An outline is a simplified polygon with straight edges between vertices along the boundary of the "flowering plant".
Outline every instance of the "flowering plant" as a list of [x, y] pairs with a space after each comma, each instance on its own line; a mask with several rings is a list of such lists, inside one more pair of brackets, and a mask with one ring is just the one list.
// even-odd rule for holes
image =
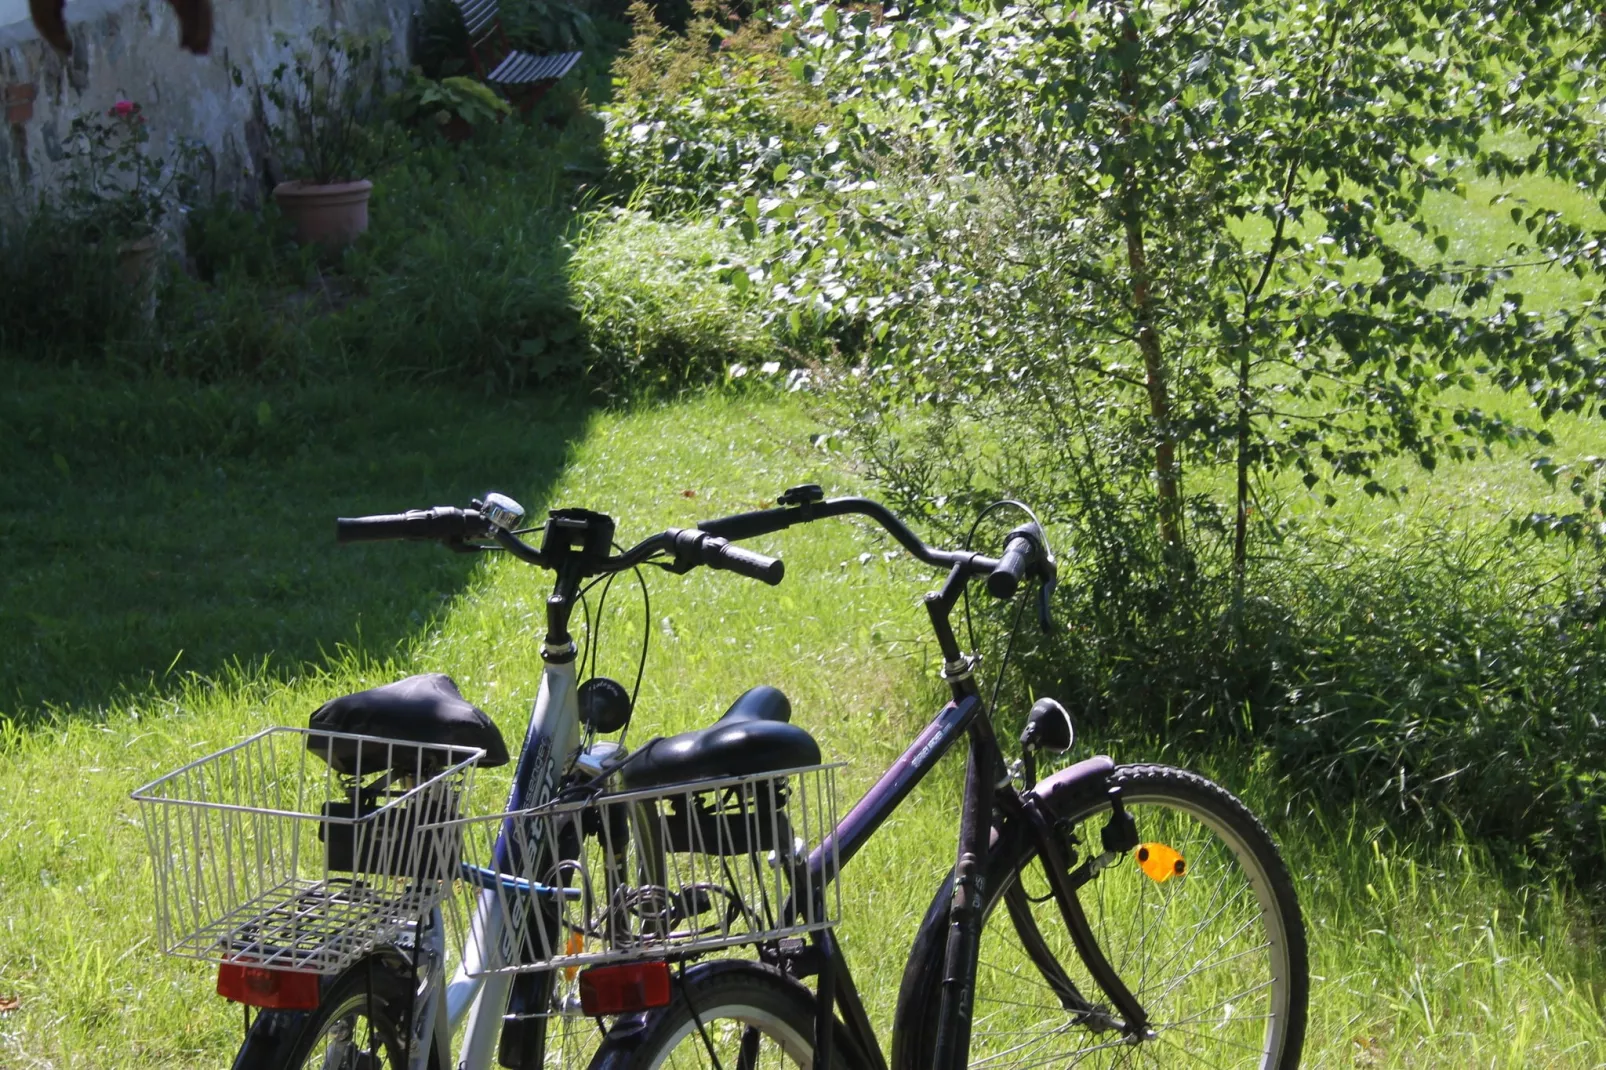
[[72, 121], [68, 138], [69, 168], [63, 186], [64, 207], [81, 223], [88, 241], [129, 241], [153, 233], [172, 205], [170, 195], [195, 148], [181, 145], [179, 160], [172, 164], [150, 149], [150, 133], [139, 103], [121, 99], [105, 112], [80, 115]]

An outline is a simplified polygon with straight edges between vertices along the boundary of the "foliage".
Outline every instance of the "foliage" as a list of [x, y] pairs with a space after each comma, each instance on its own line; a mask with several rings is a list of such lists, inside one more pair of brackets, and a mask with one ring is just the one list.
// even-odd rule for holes
[[130, 300], [126, 288], [116, 285], [118, 253], [114, 242], [91, 243], [78, 239], [79, 220], [49, 202], [35, 206], [25, 217], [0, 220], [0, 355], [31, 353], [49, 359], [96, 360], [98, 346], [138, 328], [137, 303]]
[[391, 107], [401, 121], [409, 125], [431, 124], [437, 129], [457, 119], [471, 127], [479, 127], [498, 122], [512, 113], [511, 106], [484, 83], [465, 76], [452, 76], [437, 80], [425, 77], [419, 68], [412, 68], [401, 88], [391, 99]]
[[299, 246], [295, 243], [293, 229], [271, 199], [258, 211], [246, 210], [232, 198], [222, 197], [190, 209], [185, 223], [185, 250], [196, 279], [206, 285], [228, 280], [279, 285], [296, 284], [306, 279], [319, 250]]
[[[957, 400], [1042, 379], [1071, 419], [1091, 405], [1104, 418], [1086, 435], [1124, 435], [1148, 471], [1150, 508], [1168, 545], [1186, 542], [1183, 464], [1229, 462], [1235, 473], [1228, 501], [1202, 500], [1191, 521], [1232, 528], [1234, 568], [1245, 567], [1256, 482], [1291, 468], [1310, 486], [1355, 478], [1374, 496], [1398, 492], [1377, 477], [1389, 457], [1410, 456], [1427, 468], [1524, 438], [1524, 429], [1459, 401], [1454, 389], [1480, 378], [1531, 395], [1543, 413], [1595, 409], [1599, 311], [1594, 296], [1552, 314], [1523, 308], [1523, 280], [1553, 269], [1591, 278], [1606, 266], [1601, 238], [1541, 205], [1512, 207], [1524, 230], [1492, 261], [1468, 261], [1425, 208], [1438, 196], [1464, 196], [1473, 175], [1508, 180], [1539, 172], [1598, 186], [1606, 166], [1592, 119], [1599, 38], [1583, 8], [1373, 3], [1354, 8], [1217, 0], [1178, 8], [1148, 3], [993, 8], [983, 3], [888, 25], [826, 7], [797, 11], [798, 67], [833, 88], [851, 159], [790, 170], [768, 198], [758, 189], [745, 221], [787, 239], [768, 280], [792, 301], [829, 316], [868, 316], [893, 355], [885, 396]], [[1536, 39], [1566, 61], [1516, 80]], [[1040, 421], [1028, 433], [1066, 439], [1062, 425]], [[1532, 152], [1510, 152], [1504, 135], [1535, 140]]]
[[615, 97], [606, 114], [608, 147], [616, 176], [636, 205], [662, 212], [683, 212], [715, 204], [723, 189], [769, 173], [809, 152], [822, 122], [830, 118], [822, 95], [792, 77], [779, 51], [780, 33], [758, 19], [732, 27], [712, 0], [699, 0], [694, 20], [685, 35], [666, 32], [644, 0], [639, 0], [629, 9], [636, 33], [615, 64]]
[[640, 213], [621, 211], [595, 216], [577, 246], [572, 272], [572, 292], [591, 347], [603, 366], [594, 370], [613, 378], [615, 391], [638, 393], [689, 382], [719, 381], [729, 364], [765, 361], [775, 354], [776, 346], [752, 300], [744, 300], [717, 280], [727, 257], [736, 252], [739, 244], [708, 221], [665, 225]]
[[[1343, 789], [1440, 828], [1454, 822], [1560, 865], [1606, 873], [1599, 809], [1586, 801], [1606, 761], [1590, 732], [1601, 716], [1591, 624], [1556, 624], [1599, 604], [1590, 557], [1559, 566], [1533, 545], [1480, 534], [1476, 554], [1509, 558], [1510, 569], [1477, 569], [1424, 534], [1372, 564], [1291, 527], [1283, 503], [1310, 493], [1332, 510], [1350, 487], [1384, 500], [1414, 484], [1397, 460], [1427, 468], [1484, 457], [1493, 446], [1548, 446], [1552, 432], [1501, 412], [1500, 390], [1537, 416], [1597, 412], [1602, 235], [1532, 192], [1548, 177], [1600, 190], [1606, 171], [1595, 114], [1598, 37], [1576, 6], [1286, 5], [1223, 1], [1186, 5], [929, 5], [893, 21], [821, 4], [782, 11], [777, 24], [790, 87], [754, 82], [746, 108], [763, 115], [798, 93], [827, 92], [833, 109], [810, 142], [785, 158], [740, 141], [716, 167], [680, 166], [677, 150], [725, 136], [700, 94], [739, 65], [700, 43], [639, 36], [629, 61], [680, 92], [686, 128], [633, 157], [624, 108], [609, 128], [618, 157], [644, 184], [640, 203], [665, 213], [718, 203], [725, 224], [754, 242], [728, 277], [736, 290], [763, 294], [778, 329], [826, 325], [854, 363], [837, 369], [841, 417], [871, 475], [906, 506], [938, 517], [1010, 494], [1045, 504], [1078, 569], [1066, 587], [1079, 643], [1026, 651], [1035, 683], [1066, 692], [1118, 731], [1159, 733], [1197, 745], [1271, 743], [1295, 768], [1323, 767]], [[1600, 531], [1600, 465], [1542, 457], [1535, 470], [1579, 493], [1585, 513], [1518, 518], [1518, 530]], [[1511, 190], [1512, 223], [1489, 254], [1454, 231], [1458, 200]], [[1561, 271], [1580, 282], [1553, 308], [1523, 297]], [[1536, 41], [1566, 62], [1514, 80]]]
[[537, 53], [584, 50], [594, 47], [599, 39], [597, 28], [590, 14], [579, 6], [566, 0], [505, 0], [502, 5], [502, 20], [509, 42], [514, 48]]
[[[559, 0], [501, 0], [499, 7], [502, 30], [512, 48], [539, 54], [556, 51], [592, 51], [603, 43], [606, 32], [582, 7]], [[453, 0], [427, 0], [419, 9], [416, 24], [416, 41], [412, 54], [425, 75], [437, 79], [465, 73], [469, 70], [469, 39], [460, 8]]]
[[[372, 139], [363, 124], [373, 116], [385, 75], [382, 50], [385, 35], [362, 35], [316, 27], [309, 33], [306, 45], [293, 47], [290, 39], [282, 34], [277, 37], [279, 46], [290, 50], [287, 59], [276, 66], [259, 90], [276, 111], [275, 144], [289, 172], [313, 184], [332, 184], [357, 179]], [[236, 82], [243, 77], [235, 70]]]
[[171, 162], [152, 150], [150, 131], [139, 103], [120, 99], [106, 113], [88, 112], [73, 118], [64, 147], [68, 162], [60, 194], [60, 209], [75, 221], [83, 241], [127, 241], [152, 233], [175, 207], [176, 187], [187, 178], [199, 149], [183, 141]]
[[414, 40], [409, 54], [425, 77], [436, 79], [465, 73], [469, 68], [469, 40], [461, 12], [454, 0], [426, 0], [419, 6], [414, 25]]
[[362, 372], [390, 380], [469, 382], [512, 388], [579, 375], [588, 391], [613, 395], [722, 379], [727, 363], [774, 360], [776, 342], [754, 307], [721, 281], [741, 243], [711, 226], [665, 227], [626, 213], [596, 213], [566, 163], [590, 154], [595, 127], [577, 122], [562, 128], [512, 121], [494, 125], [465, 153], [438, 139], [400, 140], [390, 162], [372, 172], [385, 220], [336, 260], [296, 247], [274, 205], [248, 209], [228, 199], [195, 207], [187, 214], [186, 249], [193, 277], [168, 279], [157, 320], [141, 325], [118, 310], [95, 251], [60, 241], [45, 216], [2, 236], [0, 346], [34, 358], [63, 352], [88, 365], [120, 364], [207, 383], [235, 379], [271, 382]]

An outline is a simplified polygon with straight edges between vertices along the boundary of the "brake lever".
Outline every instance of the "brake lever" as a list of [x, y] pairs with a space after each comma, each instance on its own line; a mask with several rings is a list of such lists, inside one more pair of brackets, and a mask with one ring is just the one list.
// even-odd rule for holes
[[1055, 628], [1051, 612], [1051, 595], [1057, 584], [1057, 577], [1044, 580], [1039, 586], [1038, 599], [1038, 612], [1040, 627], [1045, 635], [1055, 634]]

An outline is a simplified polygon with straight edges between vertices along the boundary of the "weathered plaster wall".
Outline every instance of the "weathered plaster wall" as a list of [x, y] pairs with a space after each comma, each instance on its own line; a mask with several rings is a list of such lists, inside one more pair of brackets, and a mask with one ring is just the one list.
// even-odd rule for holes
[[[157, 146], [181, 137], [198, 139], [210, 150], [209, 177], [218, 192], [260, 193], [259, 169], [267, 147], [260, 119], [254, 113], [253, 81], [266, 78], [285, 52], [274, 40], [280, 32], [301, 40], [314, 26], [341, 27], [362, 33], [385, 29], [391, 33], [392, 60], [402, 62], [413, 5], [410, 0], [215, 0], [215, 25], [211, 56], [199, 57], [180, 51], [178, 22], [165, 0], [76, 0], [66, 9], [74, 47], [71, 57], [61, 57], [25, 23], [0, 28], [0, 108], [5, 109], [0, 134], [0, 202], [24, 204], [56, 178], [63, 155], [62, 143], [74, 116], [91, 109], [105, 110], [120, 98], [139, 101]], [[237, 67], [244, 76], [244, 87], [236, 86], [230, 70]]]

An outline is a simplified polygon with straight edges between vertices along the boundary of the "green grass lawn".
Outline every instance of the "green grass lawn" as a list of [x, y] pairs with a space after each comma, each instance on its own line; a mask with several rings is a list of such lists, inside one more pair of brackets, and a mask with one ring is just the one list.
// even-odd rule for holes
[[[240, 1037], [240, 1011], [212, 995], [209, 967], [162, 957], [153, 945], [151, 876], [129, 789], [268, 724], [299, 724], [326, 697], [416, 671], [444, 670], [515, 739], [536, 686], [544, 576], [509, 561], [467, 562], [431, 545], [334, 546], [332, 516], [465, 501], [490, 486], [518, 497], [533, 514], [555, 503], [601, 508], [617, 518], [621, 540], [770, 502], [784, 486], [814, 480], [837, 492], [854, 488], [853, 476], [809, 441], [826, 423], [795, 400], [713, 397], [624, 412], [588, 413], [573, 405], [450, 393], [363, 391], [333, 383], [257, 395], [242, 387], [119, 386], [29, 369], [9, 381], [0, 519], [7, 547], [2, 708], [13, 712], [0, 745], [0, 993], [21, 1005], [0, 1019], [0, 1067], [196, 1067], [225, 1065]], [[1118, 759], [1193, 762], [1250, 801], [1281, 839], [1308, 915], [1314, 980], [1310, 1066], [1587, 1067], [1606, 1064], [1605, 967], [1588, 915], [1561, 887], [1518, 881], [1465, 842], [1420, 845], [1356, 811], [1312, 808], [1263, 755], [1166, 755], [1137, 744], [1083, 738], [1074, 757], [1108, 747]], [[854, 798], [910, 740], [939, 698], [917, 599], [931, 581], [867, 527], [846, 521], [800, 528], [755, 544], [787, 560], [787, 582], [772, 590], [723, 572], [652, 577], [652, 618], [644, 620], [628, 586], [614, 590], [598, 667], [628, 681], [644, 626], [653, 643], [633, 738], [707, 722], [748, 685], [780, 685], [830, 757], [847, 761], [845, 796]], [[953, 758], [846, 871], [844, 939], [877, 1022], [889, 1022], [908, 941], [950, 857], [959, 763]], [[50, 410], [102, 413], [88, 428]]]

